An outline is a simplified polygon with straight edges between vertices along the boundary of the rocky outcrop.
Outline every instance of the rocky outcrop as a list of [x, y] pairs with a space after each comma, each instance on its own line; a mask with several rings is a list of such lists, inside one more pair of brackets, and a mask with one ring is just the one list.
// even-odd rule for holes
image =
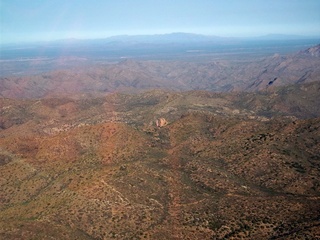
[[166, 119], [164, 118], [160, 118], [156, 120], [156, 126], [158, 127], [162, 127], [167, 125], [168, 123]]

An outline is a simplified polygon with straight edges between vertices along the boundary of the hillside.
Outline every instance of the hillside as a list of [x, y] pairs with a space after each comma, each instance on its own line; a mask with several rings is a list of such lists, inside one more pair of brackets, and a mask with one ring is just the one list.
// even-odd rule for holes
[[[246, 92], [216, 93], [205, 91], [178, 92], [163, 90], [153, 90], [137, 94], [115, 93], [104, 96], [49, 97], [40, 99], [0, 99], [0, 239], [231, 239], [316, 239], [320, 234], [320, 184], [320, 104], [320, 82], [316, 82], [280, 87], [273, 86], [262, 92]], [[162, 117], [169, 123], [161, 127], [156, 126], [155, 121]], [[138, 68], [145, 63], [125, 62], [121, 64]]]
[[[207, 90], [219, 92], [267, 90], [276, 86], [281, 86], [319, 81], [320, 69], [319, 46], [311, 48], [289, 55], [282, 55], [276, 54], [272, 57], [256, 58], [244, 60], [239, 59], [227, 60], [222, 59], [203, 61], [160, 61], [150, 60], [140, 61], [128, 59], [118, 63], [108, 64], [97, 64], [84, 67], [80, 66], [69, 69], [59, 70], [28, 76], [4, 77], [0, 78], [0, 96], [10, 98], [37, 98], [72, 95], [77, 94], [107, 94], [115, 92], [125, 92], [129, 93], [140, 92], [141, 90], [160, 89], [180, 91], [197, 90]], [[67, 59], [66, 62], [72, 62], [72, 59]]]

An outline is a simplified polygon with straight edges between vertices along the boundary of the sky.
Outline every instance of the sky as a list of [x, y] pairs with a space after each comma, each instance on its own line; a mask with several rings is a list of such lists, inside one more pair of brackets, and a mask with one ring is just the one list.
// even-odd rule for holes
[[271, 34], [283, 34], [313, 36], [320, 36], [320, 0], [184, 0], [0, 0], [0, 43], [5, 43], [39, 41], [46, 41], [72, 38], [85, 39], [104, 38], [117, 35], [131, 35], [160, 34], [178, 32], [182, 32], [229, 37], [250, 37]]

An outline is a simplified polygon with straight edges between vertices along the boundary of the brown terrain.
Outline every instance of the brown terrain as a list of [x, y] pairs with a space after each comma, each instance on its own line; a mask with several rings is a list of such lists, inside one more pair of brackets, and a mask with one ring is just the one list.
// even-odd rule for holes
[[[320, 239], [320, 91], [318, 46], [291, 56], [282, 57], [276, 56], [257, 62], [235, 65], [229, 63], [145, 62], [127, 61], [104, 68], [94, 67], [76, 72], [67, 70], [27, 77], [5, 78], [1, 79], [0, 123], [0, 239]], [[201, 91], [197, 89], [220, 90], [228, 92]], [[137, 93], [132, 93], [141, 89], [154, 89]], [[300, 69], [301, 63], [310, 67]], [[216, 76], [227, 76], [231, 78], [225, 79]], [[193, 91], [171, 91], [189, 89]]]
[[319, 81], [320, 71], [320, 44], [304, 51], [289, 55], [280, 56], [278, 53], [271, 57], [265, 57], [252, 60], [227, 60], [198, 62], [190, 61], [186, 62], [180, 61], [147, 61], [125, 60], [116, 64], [108, 64], [54, 71], [30, 76], [4, 77], [0, 78], [0, 96], [10, 98], [37, 98], [86, 93], [89, 94], [103, 94], [117, 92], [128, 92], [130, 93], [145, 90], [158, 88], [182, 91], [195, 90], [206, 90], [223, 92], [238, 91], [250, 91], [265, 90], [277, 86], [281, 86], [291, 84]]

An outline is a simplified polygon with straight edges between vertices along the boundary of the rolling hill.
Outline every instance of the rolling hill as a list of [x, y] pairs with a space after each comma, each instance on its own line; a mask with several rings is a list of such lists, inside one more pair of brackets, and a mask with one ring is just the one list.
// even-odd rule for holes
[[[180, 92], [157, 89], [136, 94], [114, 93], [103, 96], [64, 96], [33, 99], [35, 93], [28, 95], [29, 99], [0, 98], [0, 239], [217, 239], [315, 239], [319, 236], [320, 216], [320, 154], [320, 82], [316, 81], [280, 87], [273, 86], [262, 92], [241, 92], [219, 93], [195, 90]], [[116, 69], [130, 65], [132, 69], [142, 68], [143, 63], [129, 61], [111, 67]], [[158, 128], [155, 123], [158, 118], [165, 118], [168, 124]], [[38, 97], [49, 94], [46, 88], [39, 88], [44, 90]], [[68, 73], [56, 78], [67, 79]], [[40, 77], [35, 79], [40, 82], [44, 80]]]

